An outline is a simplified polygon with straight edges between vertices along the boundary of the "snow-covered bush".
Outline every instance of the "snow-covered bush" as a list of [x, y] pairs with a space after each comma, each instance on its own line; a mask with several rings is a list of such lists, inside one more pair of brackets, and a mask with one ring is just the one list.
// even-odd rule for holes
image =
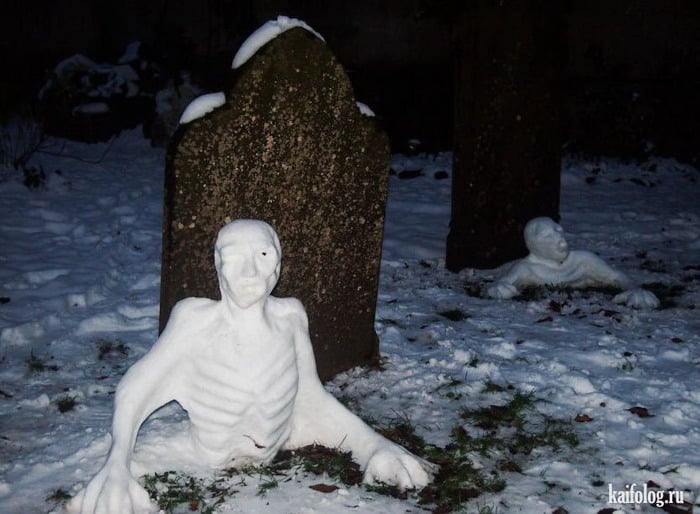
[[167, 86], [157, 92], [155, 96], [155, 117], [148, 136], [154, 146], [166, 146], [168, 141], [179, 125], [180, 116], [191, 101], [201, 94], [202, 90], [196, 85], [192, 83], [189, 73], [181, 72], [178, 78], [168, 80]]
[[143, 123], [154, 114], [154, 91], [149, 90], [158, 80], [153, 80], [159, 73], [149, 60], [139, 57], [140, 44], [136, 42], [129, 45], [117, 63], [98, 63], [83, 55], [77, 54], [67, 58], [56, 65], [38, 95], [39, 111], [45, 121], [46, 129], [49, 134], [90, 142], [104, 141], [126, 128], [131, 128]]
[[6, 124], [0, 127], [0, 167], [3, 171], [1, 176], [5, 176], [12, 172], [19, 171], [23, 173], [23, 182], [29, 189], [40, 188], [45, 184], [46, 176], [41, 165], [33, 166], [29, 164], [32, 157], [40, 150], [45, 142], [46, 136], [41, 123], [31, 118], [15, 117]]

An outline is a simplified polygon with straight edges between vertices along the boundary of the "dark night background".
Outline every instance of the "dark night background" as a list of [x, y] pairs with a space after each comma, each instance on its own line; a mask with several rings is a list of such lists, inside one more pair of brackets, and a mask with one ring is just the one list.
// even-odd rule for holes
[[[192, 70], [194, 81], [207, 91], [216, 90], [225, 77], [233, 54], [248, 34], [265, 21], [281, 14], [301, 18], [322, 33], [351, 76], [359, 99], [373, 108], [390, 134], [395, 151], [403, 150], [408, 138], [419, 138], [429, 150], [451, 148], [452, 112], [453, 45], [458, 11], [470, 9], [476, 3], [432, 0], [390, 0], [385, 2], [298, 0], [255, 0], [109, 1], [70, 0], [49, 3], [32, 0], [4, 0], [0, 22], [0, 47], [4, 63], [0, 89], [0, 117], [4, 119], [31, 101], [57, 62], [79, 52], [98, 62], [115, 62], [130, 41], [139, 40], [166, 78], [182, 69]], [[700, 60], [700, 9], [695, 0], [641, 1], [571, 0], [564, 2], [565, 46], [562, 50], [562, 143], [568, 151], [642, 158], [652, 141], [654, 153], [695, 161], [700, 147], [696, 120], [699, 110]], [[538, 17], [541, 2], [531, 1], [531, 16]]]

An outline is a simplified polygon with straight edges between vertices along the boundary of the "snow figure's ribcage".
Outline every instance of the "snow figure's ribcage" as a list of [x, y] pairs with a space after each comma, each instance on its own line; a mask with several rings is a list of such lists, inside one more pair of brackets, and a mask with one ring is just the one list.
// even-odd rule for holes
[[266, 462], [272, 459], [289, 436], [291, 415], [297, 390], [298, 377], [294, 350], [291, 346], [283, 350], [257, 356], [254, 361], [244, 359], [228, 363], [226, 358], [204, 355], [193, 360], [188, 390], [182, 403], [190, 418], [195, 447], [209, 464], [217, 466]]

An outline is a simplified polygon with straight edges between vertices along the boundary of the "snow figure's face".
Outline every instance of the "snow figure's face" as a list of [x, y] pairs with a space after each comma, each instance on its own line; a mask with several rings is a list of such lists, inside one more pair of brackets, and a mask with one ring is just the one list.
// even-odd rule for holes
[[239, 307], [245, 309], [269, 296], [276, 284], [279, 277], [281, 261], [281, 250], [278, 236], [269, 224], [257, 220], [237, 220], [224, 226], [219, 232], [215, 246], [215, 264], [222, 294], [231, 300]]
[[551, 219], [546, 217], [540, 217], [529, 221], [526, 226], [524, 233], [526, 246], [532, 254], [542, 259], [553, 261], [560, 264], [569, 256], [569, 248], [562, 227]]

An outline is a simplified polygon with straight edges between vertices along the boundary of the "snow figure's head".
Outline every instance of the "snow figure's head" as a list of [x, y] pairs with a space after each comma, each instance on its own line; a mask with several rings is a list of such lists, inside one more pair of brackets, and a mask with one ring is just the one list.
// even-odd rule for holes
[[281, 246], [277, 235], [270, 225], [262, 221], [257, 220], [241, 219], [227, 224], [219, 231], [215, 246], [215, 264], [223, 299], [228, 298], [239, 307], [244, 309], [267, 298], [274, 288], [279, 277], [281, 262]]
[[569, 248], [562, 227], [550, 218], [546, 217], [538, 217], [529, 221], [526, 225], [524, 231], [525, 244], [532, 255], [544, 260], [551, 261], [561, 264], [569, 256]]

